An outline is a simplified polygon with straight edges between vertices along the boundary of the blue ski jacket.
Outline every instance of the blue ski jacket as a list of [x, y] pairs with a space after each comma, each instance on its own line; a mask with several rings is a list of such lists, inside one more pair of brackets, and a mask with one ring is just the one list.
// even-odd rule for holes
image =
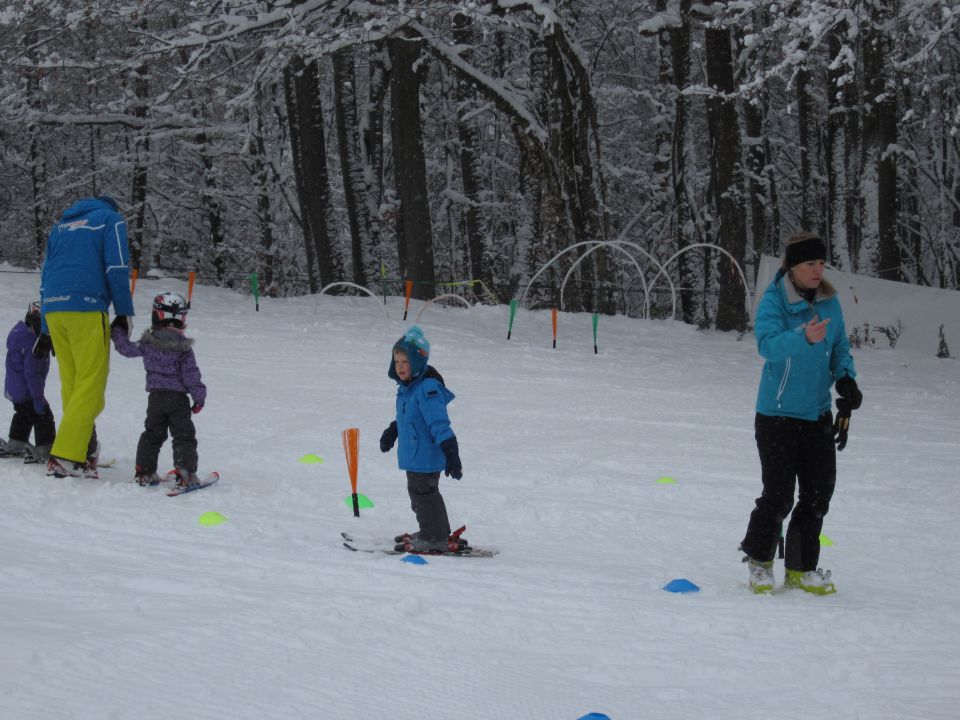
[[[758, 392], [756, 412], [769, 416], [781, 416], [813, 421], [831, 409], [831, 388], [835, 380], [846, 375], [856, 377], [840, 303], [831, 284], [822, 281], [812, 304], [801, 297], [782, 268], [766, 290], [757, 310], [754, 330], [759, 352], [765, 360]], [[829, 318], [824, 341], [810, 345], [805, 336], [805, 326], [815, 315], [821, 320]]]
[[396, 402], [396, 417], [398, 437], [398, 465], [401, 470], [424, 473], [443, 471], [446, 465], [445, 457], [439, 444], [448, 439], [455, 437], [447, 412], [447, 406], [456, 396], [444, 386], [438, 374], [431, 373], [427, 372], [405, 384], [391, 374], [398, 383]]
[[42, 332], [48, 332], [45, 313], [63, 311], [107, 312], [112, 303], [117, 315], [133, 316], [134, 311], [130, 290], [129, 250], [125, 222], [111, 197], [99, 196], [78, 201], [64, 212], [59, 222], [55, 224], [49, 233], [41, 280]]

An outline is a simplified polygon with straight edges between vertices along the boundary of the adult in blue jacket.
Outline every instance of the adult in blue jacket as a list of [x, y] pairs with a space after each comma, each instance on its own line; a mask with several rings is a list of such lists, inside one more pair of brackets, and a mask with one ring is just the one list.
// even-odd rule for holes
[[[801, 232], [787, 239], [782, 267], [765, 292], [756, 312], [755, 335], [764, 364], [756, 404], [755, 435], [761, 463], [763, 490], [752, 513], [742, 545], [750, 571], [750, 589], [765, 594], [773, 589], [773, 560], [784, 520], [790, 516], [785, 542], [786, 585], [817, 594], [836, 592], [829, 571], [819, 570], [820, 533], [836, 483], [836, 450], [845, 448], [851, 412], [862, 402], [839, 300], [833, 287], [823, 277], [827, 252], [823, 240], [813, 233]], [[838, 395], [836, 421], [831, 415], [831, 389], [835, 385]], [[794, 491], [799, 487], [798, 497], [794, 508]]]
[[48, 463], [47, 475], [96, 477], [97, 444], [94, 424], [105, 403], [104, 396], [109, 369], [110, 327], [107, 313], [112, 304], [119, 319], [134, 315], [129, 280], [130, 269], [126, 224], [113, 197], [103, 195], [80, 200], [66, 210], [49, 233], [41, 278], [42, 331], [34, 352], [41, 356], [52, 347], [58, 361], [63, 409], [61, 423]]
[[441, 375], [428, 363], [430, 346], [419, 327], [413, 326], [394, 344], [388, 376], [397, 383], [396, 418], [380, 437], [381, 452], [388, 452], [398, 440], [398, 465], [407, 475], [408, 494], [420, 528], [416, 533], [397, 538], [404, 541], [407, 550], [418, 552], [442, 552], [449, 549], [450, 526], [444, 501], [439, 491], [440, 471], [458, 480], [462, 478], [462, 466], [459, 456], [458, 443], [447, 414], [447, 406], [456, 396], [446, 388]]
[[19, 456], [27, 452], [31, 431], [34, 435], [35, 447], [30, 453], [40, 459], [47, 459], [56, 433], [54, 416], [45, 396], [45, 384], [50, 364], [49, 357], [36, 358], [31, 352], [40, 333], [41, 314], [39, 302], [30, 302], [24, 320], [16, 323], [8, 335], [6, 345], [4, 396], [13, 403], [14, 413], [10, 426], [9, 439], [1, 454]]

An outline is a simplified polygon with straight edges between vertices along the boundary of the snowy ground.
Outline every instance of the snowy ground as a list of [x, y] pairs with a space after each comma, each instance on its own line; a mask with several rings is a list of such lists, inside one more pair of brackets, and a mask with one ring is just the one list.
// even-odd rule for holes
[[[466, 523], [471, 543], [501, 551], [494, 559], [435, 558], [418, 567], [391, 556], [347, 553], [339, 544], [340, 530], [385, 537], [415, 527], [402, 475], [376, 443], [392, 416], [394, 385], [386, 376], [391, 342], [403, 332], [402, 301], [364, 298], [262, 300], [259, 314], [248, 296], [197, 286], [189, 325], [210, 398], [197, 420], [202, 470], [220, 470], [219, 486], [175, 499], [130, 482], [145, 406], [142, 363], [114, 355], [106, 408], [98, 423], [105, 455], [119, 460], [99, 481], [50, 479], [38, 467], [0, 460], [0, 717], [9, 720], [223, 718], [575, 720], [593, 711], [617, 720], [662, 719], [956, 718], [960, 704], [959, 524], [960, 488], [960, 361], [875, 349], [855, 353], [865, 405], [853, 418], [850, 444], [839, 457], [839, 479], [820, 563], [833, 571], [840, 592], [824, 599], [793, 592], [753, 597], [737, 549], [760, 483], [751, 422], [760, 363], [753, 341], [673, 323], [601, 318], [599, 355], [593, 355], [589, 316], [560, 315], [559, 349], [552, 351], [548, 312], [520, 312], [508, 343], [506, 308], [427, 308], [420, 321], [433, 345], [433, 361], [458, 397], [449, 409], [462, 452], [464, 480], [441, 482], [453, 524]], [[37, 275], [0, 273], [0, 330], [5, 334], [37, 291]], [[360, 427], [360, 490], [377, 504], [356, 520], [343, 502], [350, 488], [339, 432]], [[179, 281], [140, 280], [135, 335], [148, 323], [148, 300], [160, 288], [186, 290]], [[673, 578], [687, 578], [703, 588], [697, 594], [673, 595], [660, 589]], [[229, 521], [214, 528], [197, 523], [204, 511], [220, 511]], [[61, 413], [56, 369], [47, 386], [58, 420]], [[12, 406], [0, 405], [0, 432], [6, 434]], [[321, 466], [297, 462], [306, 452], [324, 457]]]

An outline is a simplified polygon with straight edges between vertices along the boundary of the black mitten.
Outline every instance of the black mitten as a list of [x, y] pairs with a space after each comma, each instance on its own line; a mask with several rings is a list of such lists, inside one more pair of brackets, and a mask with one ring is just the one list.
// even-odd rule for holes
[[111, 323], [111, 329], [115, 329], [118, 328], [122, 331], [124, 335], [129, 335], [129, 322], [127, 317], [122, 315], [117, 315]]
[[382, 434], [380, 440], [380, 448], [383, 453], [389, 452], [392, 448], [398, 437], [397, 423], [394, 420]]
[[48, 357], [53, 349], [52, 339], [50, 335], [46, 333], [42, 333], [37, 337], [31, 353], [37, 358], [42, 359]]
[[458, 443], [456, 437], [452, 437], [439, 444], [445, 456], [446, 460], [445, 475], [452, 477], [457, 480], [462, 479], [462, 464], [459, 456]]
[[836, 380], [835, 385], [836, 390], [839, 396], [848, 402], [850, 411], [856, 410], [861, 407], [863, 396], [857, 385], [856, 381], [847, 375]]

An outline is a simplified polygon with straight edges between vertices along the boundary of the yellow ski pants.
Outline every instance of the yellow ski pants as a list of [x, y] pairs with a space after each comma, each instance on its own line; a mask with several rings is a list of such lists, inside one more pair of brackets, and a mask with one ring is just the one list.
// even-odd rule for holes
[[58, 365], [61, 384], [62, 414], [51, 455], [76, 462], [84, 462], [96, 419], [105, 406], [105, 391], [109, 370], [110, 348], [110, 330], [107, 315], [101, 312], [64, 311], [48, 313], [46, 319]]

